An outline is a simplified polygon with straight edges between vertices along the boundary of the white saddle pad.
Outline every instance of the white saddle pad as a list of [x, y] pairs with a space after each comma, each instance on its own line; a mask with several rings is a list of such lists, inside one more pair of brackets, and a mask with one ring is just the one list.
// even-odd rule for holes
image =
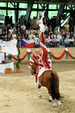
[[48, 69], [49, 68], [42, 67], [39, 71], [38, 75], [38, 79], [42, 74], [42, 73], [46, 71], [47, 70], [52, 70], [52, 68]]

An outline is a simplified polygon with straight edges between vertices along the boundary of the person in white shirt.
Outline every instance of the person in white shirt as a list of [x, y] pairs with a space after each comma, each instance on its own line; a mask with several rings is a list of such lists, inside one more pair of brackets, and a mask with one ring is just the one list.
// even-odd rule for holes
[[40, 45], [40, 43], [39, 36], [36, 32], [34, 40], [35, 42], [35, 47], [39, 47]]
[[12, 39], [15, 39], [16, 38], [16, 34], [14, 30], [12, 33]]
[[59, 46], [63, 44], [63, 39], [60, 31], [57, 36], [58, 47]]
[[12, 34], [13, 30], [11, 26], [9, 30], [10, 34]]
[[26, 26], [24, 25], [25, 24], [21, 25], [21, 30], [25, 31], [26, 30]]

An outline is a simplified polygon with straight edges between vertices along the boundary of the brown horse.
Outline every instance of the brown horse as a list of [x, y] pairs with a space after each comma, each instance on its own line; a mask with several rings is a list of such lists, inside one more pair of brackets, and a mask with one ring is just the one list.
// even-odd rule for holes
[[[45, 71], [44, 71], [38, 79], [39, 83], [38, 81], [38, 92], [40, 97], [41, 95], [41, 89], [40, 91], [41, 86], [43, 86], [47, 88], [48, 89], [49, 97], [50, 95], [49, 100], [49, 101], [53, 101], [53, 106], [56, 106], [55, 98], [56, 99], [58, 100], [58, 105], [61, 105], [60, 97], [59, 88], [59, 78], [57, 73], [53, 70], [47, 70]], [[38, 65], [39, 64], [35, 62], [31, 67], [31, 72], [35, 74], [36, 74], [36, 69]]]

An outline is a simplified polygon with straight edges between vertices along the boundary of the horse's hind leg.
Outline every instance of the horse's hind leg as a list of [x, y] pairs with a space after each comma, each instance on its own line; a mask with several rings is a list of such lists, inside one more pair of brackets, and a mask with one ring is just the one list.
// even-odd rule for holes
[[52, 100], [52, 97], [50, 93], [49, 95], [49, 102], [53, 101]]
[[61, 100], [58, 100], [58, 105], [61, 105]]
[[58, 105], [61, 105], [60, 95], [59, 90], [59, 80], [56, 85], [56, 98], [58, 101]]
[[38, 84], [38, 93], [40, 98], [41, 96], [41, 88], [40, 90], [41, 86], [42, 85]]
[[55, 97], [53, 98], [52, 98], [50, 90], [49, 91], [50, 87], [48, 90], [49, 94], [49, 101], [50, 103], [52, 100], [53, 103], [54, 108], [56, 105]]
[[58, 100], [58, 105], [61, 105], [60, 94], [58, 90], [57, 97], [56, 99]]
[[58, 90], [57, 94], [57, 98], [56, 98], [58, 101], [58, 105], [61, 105], [60, 94]]
[[52, 97], [50, 89], [49, 91], [50, 87], [48, 90], [49, 96], [49, 102], [53, 101], [52, 100]]
[[50, 89], [50, 83], [48, 83], [46, 87], [47, 87], [49, 95], [49, 102], [53, 101], [52, 100], [52, 97]]

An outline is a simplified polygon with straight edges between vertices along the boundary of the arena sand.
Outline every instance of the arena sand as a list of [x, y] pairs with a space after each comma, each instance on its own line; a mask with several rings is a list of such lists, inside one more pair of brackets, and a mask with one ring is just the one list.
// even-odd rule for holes
[[21, 71], [20, 73], [16, 73], [15, 71], [11, 74], [10, 75], [4, 74], [0, 74], [0, 113], [75, 113], [75, 63], [71, 62], [73, 63], [55, 63], [53, 64], [56, 71], [58, 72], [60, 80], [60, 89], [62, 105], [60, 106], [54, 107], [53, 108], [52, 103], [48, 102], [49, 96], [46, 88], [43, 87], [41, 88], [42, 92], [42, 96], [40, 99], [38, 95], [37, 85], [35, 83], [35, 79], [34, 77], [30, 75], [30, 70], [28, 68], [28, 64], [21, 64]]

